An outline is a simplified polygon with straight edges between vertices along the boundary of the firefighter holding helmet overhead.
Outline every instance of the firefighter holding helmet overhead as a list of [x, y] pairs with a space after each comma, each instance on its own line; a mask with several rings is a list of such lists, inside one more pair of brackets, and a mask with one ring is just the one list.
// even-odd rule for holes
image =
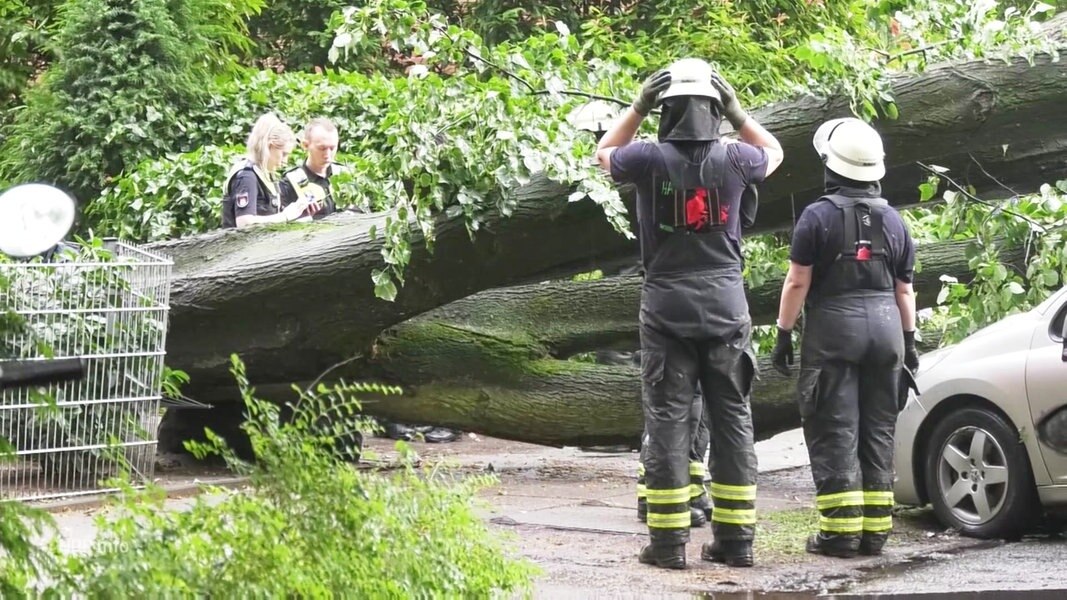
[[[711, 487], [713, 543], [703, 545], [702, 558], [738, 566], [752, 566], [757, 471], [749, 397], [756, 366], [751, 348], [751, 323], [742, 277], [740, 200], [750, 183], [759, 183], [781, 163], [783, 154], [778, 141], [742, 109], [734, 89], [704, 60], [682, 59], [647, 79], [634, 102], [599, 141], [596, 158], [617, 183], [636, 183], [638, 233], [644, 277], [640, 313], [642, 392], [646, 431], [645, 481], [650, 542], [640, 553], [640, 562], [663, 568], [684, 569], [690, 533], [690, 410], [698, 380], [703, 388], [714, 451]], [[634, 140], [635, 132], [652, 109], [662, 105], [657, 142]], [[729, 121], [741, 140], [731, 143], [720, 139], [719, 128], [723, 117]]]

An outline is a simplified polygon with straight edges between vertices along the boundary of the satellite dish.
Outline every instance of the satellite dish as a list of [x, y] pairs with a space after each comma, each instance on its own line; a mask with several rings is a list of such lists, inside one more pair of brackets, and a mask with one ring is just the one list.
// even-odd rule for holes
[[75, 216], [75, 201], [60, 189], [44, 184], [24, 184], [12, 188], [0, 195], [0, 252], [18, 258], [30, 257], [42, 254], [55, 246], [67, 235], [73, 224]]

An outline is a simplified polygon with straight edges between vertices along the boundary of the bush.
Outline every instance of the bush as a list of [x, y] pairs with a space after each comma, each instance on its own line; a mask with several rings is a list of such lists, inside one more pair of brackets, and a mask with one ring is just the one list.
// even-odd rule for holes
[[192, 233], [207, 231], [220, 227], [222, 187], [230, 166], [243, 155], [244, 149], [236, 146], [221, 147], [209, 145], [187, 153], [169, 155], [161, 159], [144, 161], [133, 170], [116, 178], [102, 191], [99, 198], [88, 206], [85, 214], [87, 219], [98, 231], [127, 240], [150, 241], [175, 238]]
[[[228, 66], [228, 55], [217, 47], [240, 46], [241, 36], [233, 19], [212, 23], [205, 22], [224, 7], [221, 0], [71, 0], [60, 9], [62, 26], [52, 43], [57, 58], [38, 85], [28, 92], [24, 109], [17, 110], [0, 149], [0, 180], [48, 182], [66, 189], [83, 201], [91, 201], [108, 180], [141, 160], [196, 147], [188, 138], [188, 129], [196, 126], [187, 120], [191, 108], [203, 103], [212, 73]], [[260, 0], [245, 0], [235, 11], [254, 5]]]
[[249, 21], [249, 25], [256, 42], [255, 56], [268, 67], [283, 67], [287, 70], [301, 70], [308, 71], [316, 67], [324, 68], [328, 65], [327, 52], [332, 40], [332, 35], [326, 33], [326, 26], [333, 12], [351, 4], [351, 0], [273, 0], [263, 12]]
[[[52, 57], [45, 47], [48, 39], [47, 28], [55, 15], [59, 0], [6, 0], [0, 3], [0, 112], [16, 104], [36, 73]], [[4, 116], [0, 113], [0, 124], [4, 123]]]
[[243, 374], [243, 366], [235, 357], [234, 367], [250, 417], [245, 426], [257, 459], [253, 465], [239, 461], [218, 437], [209, 433], [210, 444], [193, 447], [199, 453], [221, 453], [232, 467], [250, 476], [249, 491], [214, 490], [218, 503], [201, 496], [188, 511], [164, 511], [161, 490], [127, 491], [120, 503], [120, 515], [109, 521], [101, 517], [99, 535], [88, 554], [66, 558], [66, 576], [48, 590], [63, 597], [347, 597], [372, 598], [487, 597], [528, 588], [533, 567], [510, 556], [471, 509], [472, 494], [491, 480], [484, 477], [455, 478], [440, 470], [416, 469], [409, 460], [398, 473], [364, 472], [343, 461], [335, 449], [337, 439], [360, 425], [353, 393], [392, 394], [397, 390], [361, 385], [320, 386], [314, 393], [303, 393], [290, 422], [279, 426], [277, 406], [254, 399]]

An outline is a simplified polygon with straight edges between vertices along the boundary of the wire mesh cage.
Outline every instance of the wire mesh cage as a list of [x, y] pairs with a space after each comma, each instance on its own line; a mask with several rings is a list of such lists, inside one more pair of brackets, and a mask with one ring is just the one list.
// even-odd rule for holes
[[0, 497], [19, 500], [44, 499], [113, 491], [105, 482], [123, 474], [136, 486], [143, 485], [153, 477], [167, 327], [172, 260], [132, 244], [108, 239], [100, 248], [43, 262], [1, 263], [0, 273], [0, 357], [18, 359], [81, 357], [86, 366], [84, 379], [37, 388], [0, 390], [0, 439], [8, 442], [0, 459]]

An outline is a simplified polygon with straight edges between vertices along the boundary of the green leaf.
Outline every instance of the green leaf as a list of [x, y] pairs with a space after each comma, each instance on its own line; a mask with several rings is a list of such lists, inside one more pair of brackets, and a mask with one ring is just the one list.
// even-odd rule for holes
[[918, 187], [920, 194], [920, 202], [924, 202], [930, 200], [936, 194], [937, 188], [935, 184], [928, 182], [919, 185]]
[[950, 288], [947, 286], [942, 286], [937, 297], [936, 302], [939, 305], [944, 304], [948, 298], [950, 293]]
[[397, 289], [388, 272], [376, 269], [372, 273], [372, 277], [375, 287], [375, 296], [384, 300], [391, 302], [395, 300], [397, 293]]

